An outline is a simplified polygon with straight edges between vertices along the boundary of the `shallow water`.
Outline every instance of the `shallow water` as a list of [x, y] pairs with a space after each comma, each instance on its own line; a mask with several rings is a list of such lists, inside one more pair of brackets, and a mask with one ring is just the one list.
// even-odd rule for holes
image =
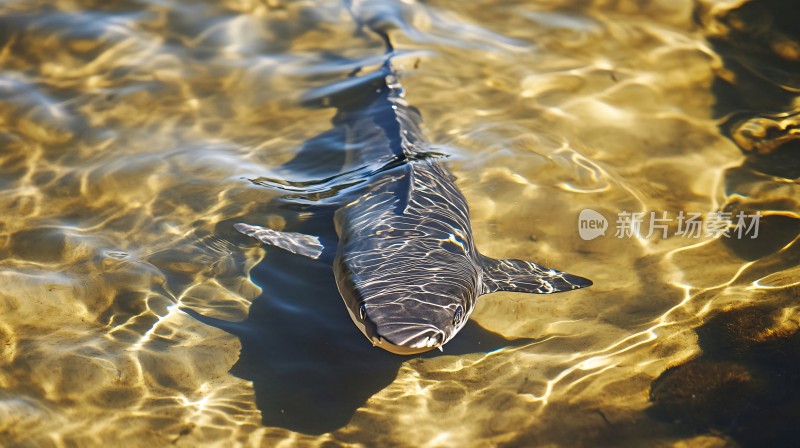
[[[303, 94], [382, 61], [382, 41], [368, 32], [357, 33], [351, 16], [339, 1], [24, 1], [0, 4], [0, 255], [0, 441], [9, 446], [165, 445], [364, 446], [702, 445], [719, 446], [742, 441], [719, 426], [693, 428], [681, 414], [665, 419], [651, 413], [651, 383], [664, 372], [702, 354], [695, 329], [723, 311], [766, 305], [774, 317], [767, 332], [794, 331], [800, 323], [798, 253], [797, 65], [800, 52], [796, 38], [738, 2], [655, 1], [651, 2], [371, 2], [393, 26], [398, 68], [409, 102], [421, 111], [432, 150], [449, 156], [444, 160], [470, 204], [477, 246], [488, 256], [529, 259], [594, 280], [592, 288], [548, 297], [499, 293], [480, 299], [471, 327], [439, 353], [402, 358], [373, 349], [350, 322], [327, 267], [253, 244], [231, 228], [234, 222], [266, 223], [279, 228], [303, 221], [303, 214], [275, 205], [286, 190], [256, 179], [303, 181], [324, 177], [321, 172], [281, 170], [305, 144], [330, 130], [334, 109], [302, 107]], [[677, 237], [678, 213], [761, 212], [759, 237]], [[668, 213], [666, 234], [615, 236], [620, 212]], [[610, 221], [605, 235], [586, 241], [579, 236], [578, 214], [589, 207]], [[331, 232], [327, 222], [304, 222], [308, 228]]]

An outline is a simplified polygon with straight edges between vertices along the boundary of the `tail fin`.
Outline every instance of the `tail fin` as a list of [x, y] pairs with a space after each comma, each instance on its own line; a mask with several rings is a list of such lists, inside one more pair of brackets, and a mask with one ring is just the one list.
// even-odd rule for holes
[[484, 276], [484, 294], [499, 291], [521, 292], [528, 293], [545, 294], [568, 291], [591, 286], [593, 281], [585, 278], [543, 267], [532, 262], [512, 259], [498, 260], [482, 256], [482, 260]]
[[386, 49], [385, 53], [389, 55], [394, 52], [394, 48], [386, 30], [388, 21], [383, 19], [383, 15], [378, 11], [367, 15], [362, 9], [366, 2], [362, 0], [345, 0], [345, 4], [349, 12], [360, 28], [367, 28], [380, 37], [384, 41]]

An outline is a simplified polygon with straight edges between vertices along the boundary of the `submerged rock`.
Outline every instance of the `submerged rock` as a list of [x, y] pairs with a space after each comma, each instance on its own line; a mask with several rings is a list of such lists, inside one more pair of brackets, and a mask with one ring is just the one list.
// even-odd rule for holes
[[791, 104], [800, 85], [800, 79], [797, 75], [800, 64], [800, 34], [796, 25], [800, 16], [800, 11], [793, 0], [745, 0], [731, 1], [701, 0], [695, 14], [716, 52], [722, 57], [725, 66], [718, 71], [718, 82], [714, 87], [717, 92], [725, 95], [717, 95], [720, 108], [747, 109], [761, 111], [781, 111]]
[[715, 78], [712, 89], [715, 95], [715, 115], [720, 118], [720, 131], [738, 147], [745, 158], [739, 166], [727, 169], [725, 173], [725, 189], [728, 199], [721, 210], [735, 216], [740, 212], [761, 214], [759, 238], [725, 238], [724, 243], [741, 258], [752, 261], [784, 250], [800, 233], [800, 220], [797, 216], [800, 172], [800, 96], [800, 34], [796, 25], [800, 19], [800, 11], [791, 0], [736, 0], [720, 1], [700, 0], [694, 14], [714, 50], [720, 57], [722, 64], [715, 69]]
[[796, 423], [800, 417], [800, 354], [800, 320], [794, 308], [781, 309], [764, 306], [758, 306], [721, 313], [696, 330], [703, 355], [684, 364], [670, 368], [651, 384], [650, 398], [654, 405], [648, 411], [655, 418], [674, 422], [694, 432], [722, 431], [742, 446], [792, 446], [800, 436], [800, 427]]

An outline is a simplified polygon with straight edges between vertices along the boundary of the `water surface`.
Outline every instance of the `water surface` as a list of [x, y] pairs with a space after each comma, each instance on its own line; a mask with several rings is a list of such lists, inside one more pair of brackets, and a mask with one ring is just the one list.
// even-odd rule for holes
[[[651, 411], [668, 392], [650, 385], [669, 369], [700, 358], [706, 350], [695, 329], [724, 312], [762, 306], [763, 330], [792, 335], [798, 327], [798, 235], [797, 90], [798, 39], [780, 18], [792, 7], [768, 1], [765, 11], [737, 1], [574, 2], [566, 0], [531, 2], [370, 2], [393, 27], [397, 66], [410, 103], [421, 111], [432, 151], [447, 154], [445, 162], [470, 204], [477, 245], [488, 257], [529, 259], [594, 280], [592, 288], [551, 297], [497, 293], [480, 299], [471, 328], [437, 354], [404, 358], [373, 350], [352, 325], [326, 267], [253, 244], [231, 227], [237, 221], [332, 232], [326, 221], [304, 221], [302, 211], [278, 206], [275, 199], [287, 192], [266, 179], [300, 182], [325, 177], [324, 163], [287, 172], [284, 165], [312, 142], [331, 144], [334, 109], [303, 107], [303, 94], [381, 62], [382, 41], [361, 31], [339, 1], [8, 1], [0, 4], [0, 377], [0, 441], [18, 446], [176, 445], [323, 446], [464, 446], [746, 444], [725, 420], [695, 425], [686, 407], [660, 414]], [[619, 213], [762, 213], [759, 238], [676, 237], [677, 220], [661, 233], [615, 237]], [[610, 220], [605, 236], [583, 241], [578, 234], [578, 213], [589, 207]]]

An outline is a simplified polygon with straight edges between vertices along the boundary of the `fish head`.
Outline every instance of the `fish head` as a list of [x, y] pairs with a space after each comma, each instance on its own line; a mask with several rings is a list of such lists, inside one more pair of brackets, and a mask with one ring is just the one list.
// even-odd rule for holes
[[395, 283], [381, 287], [354, 288], [340, 285], [340, 290], [352, 320], [373, 345], [396, 354], [407, 355], [422, 353], [441, 347], [454, 337], [464, 326], [474, 308], [477, 292], [474, 283], [465, 279], [464, 284], [426, 283], [424, 287], [412, 284]]
[[472, 310], [466, 297], [439, 293], [428, 294], [386, 295], [371, 298], [360, 303], [357, 317], [363, 325], [365, 335], [376, 346], [393, 353], [403, 355], [416, 354], [442, 347], [464, 326]]

